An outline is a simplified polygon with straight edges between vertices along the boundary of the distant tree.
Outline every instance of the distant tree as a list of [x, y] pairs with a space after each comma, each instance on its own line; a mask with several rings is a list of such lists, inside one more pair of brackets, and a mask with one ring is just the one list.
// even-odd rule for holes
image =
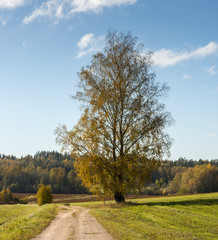
[[13, 198], [13, 196], [11, 191], [8, 187], [6, 190], [6, 195], [7, 203], [8, 203], [12, 202]]
[[152, 63], [151, 58], [151, 53], [142, 54], [142, 44], [137, 45], [137, 39], [129, 33], [125, 34], [124, 33], [108, 32], [106, 39], [106, 46], [103, 52], [94, 55], [90, 66], [83, 68], [79, 74], [81, 91], [78, 91], [75, 98], [85, 103], [83, 114], [78, 123], [72, 131], [68, 131], [65, 126], [57, 128], [57, 142], [61, 144], [65, 147], [69, 147], [72, 152], [75, 159], [75, 169], [82, 180], [85, 186], [94, 192], [113, 195], [117, 203], [125, 201], [124, 195], [130, 191], [138, 192], [150, 178], [152, 171], [157, 165], [156, 161], [162, 158], [164, 153], [168, 152], [171, 144], [170, 138], [164, 131], [165, 127], [171, 122], [171, 117], [169, 113], [165, 111], [165, 105], [159, 101], [161, 98], [166, 96], [168, 89], [167, 85], [159, 83], [155, 79], [155, 74], [150, 71]]
[[51, 186], [45, 186], [44, 184], [40, 184], [40, 186], [37, 192], [37, 201], [39, 206], [49, 203], [52, 203], [53, 199], [52, 191]]
[[13, 198], [12, 194], [9, 188], [6, 189], [5, 186], [2, 191], [0, 193], [0, 202], [3, 203], [8, 203], [12, 202]]
[[168, 192], [173, 193], [177, 193], [181, 188], [182, 176], [182, 172], [178, 172], [175, 176], [175, 178], [171, 181], [169, 185]]
[[207, 164], [205, 165], [197, 165], [193, 168], [189, 168], [186, 172], [183, 173], [182, 178], [182, 190], [185, 190], [186, 192], [193, 193], [205, 193], [213, 191], [218, 191], [218, 183], [217, 179], [218, 173], [218, 168], [214, 166], [211, 166], [211, 164]]
[[2, 203], [6, 203], [7, 196], [5, 195], [7, 194], [6, 191], [5, 186], [0, 193], [0, 202]]

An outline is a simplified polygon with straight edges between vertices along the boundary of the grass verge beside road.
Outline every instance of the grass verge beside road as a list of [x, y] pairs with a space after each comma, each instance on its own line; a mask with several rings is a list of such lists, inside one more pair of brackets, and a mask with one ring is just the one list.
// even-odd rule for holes
[[134, 203], [124, 206], [117, 206], [113, 204], [99, 208], [93, 208], [92, 213], [98, 220], [116, 240], [132, 240], [149, 239], [166, 240], [195, 239], [218, 239], [218, 193], [211, 194], [203, 194], [187, 196], [152, 198], [134, 200]]
[[0, 205], [0, 239], [9, 240], [24, 240], [29, 239], [35, 236], [41, 232], [55, 217], [57, 213], [57, 206], [52, 204], [48, 205], [44, 205], [40, 207], [34, 204], [35, 205]]

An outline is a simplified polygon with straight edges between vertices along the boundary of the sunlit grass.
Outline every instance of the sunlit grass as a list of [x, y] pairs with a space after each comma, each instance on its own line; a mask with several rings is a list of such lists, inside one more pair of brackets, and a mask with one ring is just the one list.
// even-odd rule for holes
[[151, 198], [135, 200], [131, 204], [118, 206], [111, 202], [107, 205], [98, 206], [97, 208], [93, 208], [92, 213], [116, 240], [151, 239], [174, 239], [218, 239], [218, 193], [214, 193], [212, 194], [206, 194], [186, 196], [170, 197]]
[[[126, 205], [117, 205], [114, 201], [102, 202], [85, 202], [71, 204], [92, 208], [92, 213], [105, 228], [111, 233], [115, 240], [154, 239], [179, 239], [218, 239], [218, 192], [211, 194], [206, 194], [185, 196], [169, 197], [148, 198], [144, 199], [134, 199]], [[52, 204], [41, 206], [33, 205], [0, 205], [0, 239], [9, 240], [23, 240], [32, 238], [41, 232], [52, 220], [56, 215], [58, 205]]]
[[0, 205], [0, 239], [9, 240], [22, 240], [29, 239], [40, 233], [49, 223], [53, 220], [57, 213], [57, 207], [52, 204], [46, 205], [40, 207], [36, 205]]

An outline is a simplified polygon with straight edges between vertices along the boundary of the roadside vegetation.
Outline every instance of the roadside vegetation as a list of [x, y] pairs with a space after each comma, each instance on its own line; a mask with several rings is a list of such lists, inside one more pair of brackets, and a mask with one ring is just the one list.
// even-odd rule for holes
[[83, 204], [83, 206], [95, 207], [91, 212], [109, 233], [113, 236], [115, 240], [154, 239], [161, 240], [178, 239], [218, 239], [218, 193], [213, 193], [211, 194], [203, 194], [186, 196], [168, 197], [163, 197], [140, 199], [126, 205], [116, 205], [112, 203], [107, 204], [102, 207], [95, 208], [96, 205], [92, 204]]
[[27, 205], [0, 205], [0, 239], [9, 240], [24, 240], [29, 239], [35, 236], [41, 232], [55, 217], [57, 213], [57, 206], [52, 204], [44, 205], [40, 207], [34, 204], [29, 204]]

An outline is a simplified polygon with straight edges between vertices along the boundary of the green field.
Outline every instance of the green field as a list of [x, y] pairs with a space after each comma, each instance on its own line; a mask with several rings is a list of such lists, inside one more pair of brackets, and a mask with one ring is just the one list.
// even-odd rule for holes
[[41, 207], [34, 205], [0, 205], [0, 239], [7, 240], [22, 240], [29, 239], [34, 236], [38, 234], [53, 220], [56, 215], [57, 211], [57, 207], [54, 205], [45, 205]]
[[157, 239], [171, 239], [175, 240], [184, 239], [218, 239], [218, 193], [211, 194], [203, 194], [188, 196], [169, 197], [151, 198], [136, 200], [129, 205], [125, 206], [117, 206], [112, 204], [99, 208], [93, 208], [92, 213], [98, 220], [116, 240], [124, 240]]
[[[218, 193], [204, 194], [186, 196], [168, 197], [160, 197], [135, 200], [126, 205], [117, 205], [112, 201], [104, 203], [100, 202], [75, 203], [71, 205], [78, 205], [92, 208], [91, 212], [98, 220], [116, 240], [163, 239], [172, 240], [187, 239], [218, 239]], [[58, 205], [54, 204], [46, 205], [39, 207], [34, 204], [21, 205], [0, 205], [0, 239], [9, 240], [21, 240], [29, 239], [40, 233], [52, 220], [56, 215]]]

